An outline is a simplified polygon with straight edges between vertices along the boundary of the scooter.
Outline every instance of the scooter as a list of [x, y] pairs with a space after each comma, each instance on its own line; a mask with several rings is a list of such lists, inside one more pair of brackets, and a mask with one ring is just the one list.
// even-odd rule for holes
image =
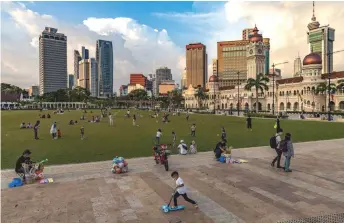
[[176, 188], [173, 193], [172, 194], [172, 195], [168, 204], [162, 205], [162, 207], [161, 208], [164, 213], [167, 213], [171, 211], [177, 211], [182, 210], [186, 207], [183, 205], [179, 205], [174, 208], [171, 208], [170, 205], [175, 193], [176, 193]]

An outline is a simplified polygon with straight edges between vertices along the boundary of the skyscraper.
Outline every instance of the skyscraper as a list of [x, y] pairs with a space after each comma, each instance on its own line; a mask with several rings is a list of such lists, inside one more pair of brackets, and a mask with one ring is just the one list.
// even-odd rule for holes
[[252, 36], [253, 29], [251, 28], [247, 28], [243, 30], [242, 33], [242, 40], [249, 40], [250, 36], [251, 34]]
[[58, 30], [56, 28], [46, 27], [45, 28], [39, 37], [39, 81], [40, 95], [43, 95], [45, 93], [67, 88], [67, 37], [61, 33], [57, 33]]
[[74, 75], [73, 74], [69, 74], [68, 77], [68, 88], [71, 89], [73, 88], [74, 84]]
[[113, 51], [112, 42], [110, 41], [101, 40], [97, 40], [96, 47], [96, 60], [98, 65], [99, 87], [99, 96], [104, 97], [109, 97], [113, 95]]
[[187, 86], [191, 85], [195, 87], [200, 86], [205, 88], [205, 84], [207, 76], [207, 61], [206, 46], [201, 43], [191, 43], [193, 44], [186, 45], [186, 58], [187, 80]]
[[95, 58], [91, 58], [90, 61], [89, 65], [90, 67], [90, 88], [91, 96], [94, 97], [98, 97], [99, 95], [99, 84], [98, 77], [99, 77], [98, 73], [98, 69], [97, 62]]
[[294, 61], [294, 71], [293, 76], [296, 77], [301, 75], [302, 69], [302, 65], [301, 60], [299, 55]]
[[311, 21], [308, 25], [309, 32], [307, 33], [308, 37], [308, 41], [310, 49], [310, 51], [316, 53], [320, 55], [322, 59], [322, 73], [329, 73], [333, 71], [333, 56], [331, 55], [333, 52], [333, 42], [335, 39], [335, 29], [332, 28], [328, 26], [324, 26], [320, 27], [320, 23], [316, 20], [314, 8], [315, 8], [313, 1], [313, 15]]
[[83, 87], [81, 88], [85, 88], [89, 90], [90, 90], [90, 60], [88, 59], [82, 59], [79, 63], [79, 81], [78, 86]]
[[153, 94], [156, 96], [160, 95], [159, 94], [159, 85], [164, 81], [172, 80], [172, 76], [171, 69], [170, 69], [166, 67], [162, 67], [157, 69], [156, 70], [155, 79], [153, 83]]
[[78, 50], [74, 50], [74, 87], [79, 86], [78, 84], [79, 76], [79, 62], [81, 61], [82, 57], [81, 57], [79, 52]]
[[82, 52], [81, 50], [82, 54], [81, 56], [82, 58], [83, 59], [89, 59], [89, 50], [87, 49], [83, 46], [82, 47]]

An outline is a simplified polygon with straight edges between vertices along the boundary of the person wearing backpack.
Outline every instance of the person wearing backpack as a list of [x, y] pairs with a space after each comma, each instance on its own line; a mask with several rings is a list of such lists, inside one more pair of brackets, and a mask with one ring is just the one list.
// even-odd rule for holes
[[275, 136], [271, 137], [270, 142], [270, 147], [275, 150], [277, 155], [274, 159], [271, 164], [271, 165], [273, 168], [277, 160], [277, 168], [284, 168], [280, 166], [281, 157], [282, 153], [281, 146], [281, 140], [282, 142], [281, 135], [283, 134], [283, 130], [281, 128], [280, 130]]
[[181, 140], [179, 146], [178, 145], [179, 153], [182, 155], [186, 155], [187, 154], [187, 150], [188, 148], [186, 144], [185, 145], [184, 140]]
[[284, 140], [282, 141], [281, 145], [283, 154], [285, 157], [285, 163], [284, 168], [285, 172], [291, 172], [293, 171], [289, 169], [290, 167], [290, 165], [291, 157], [294, 157], [294, 152], [293, 145], [291, 139], [291, 134], [289, 133], [287, 133]]

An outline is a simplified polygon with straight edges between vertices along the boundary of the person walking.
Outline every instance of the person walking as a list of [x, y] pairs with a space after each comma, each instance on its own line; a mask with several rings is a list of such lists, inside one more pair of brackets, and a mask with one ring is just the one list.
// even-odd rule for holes
[[176, 145], [176, 134], [173, 130], [172, 132], [172, 141], [173, 149]]
[[250, 115], [249, 114], [247, 120], [246, 118], [247, 128], [248, 130], [252, 131], [252, 119]]
[[277, 156], [274, 159], [271, 164], [271, 165], [273, 168], [275, 164], [277, 161], [277, 168], [284, 168], [280, 166], [281, 156], [282, 155], [281, 144], [282, 139], [281, 136], [283, 134], [283, 130], [281, 128], [280, 130], [277, 134], [276, 132], [275, 139], [275, 148], [274, 148], [276, 152]]
[[40, 121], [41, 120], [37, 120], [36, 125], [35, 123], [33, 130], [34, 128], [34, 139], [36, 140], [40, 139], [38, 137], [38, 132]]
[[111, 113], [110, 112], [108, 116], [109, 120], [109, 125], [112, 126], [113, 126], [113, 117]]
[[136, 126], [136, 114], [134, 114], [133, 117], [133, 126]]
[[84, 133], [85, 135], [85, 131], [83, 126], [81, 126], [80, 131], [81, 136], [81, 140], [83, 140], [85, 138]]
[[52, 134], [52, 138], [53, 140], [57, 139], [56, 135], [57, 133], [57, 129], [56, 122], [54, 122], [51, 127], [50, 132], [51, 136]]
[[284, 140], [283, 144], [281, 144], [283, 153], [284, 157], [285, 155], [285, 160], [284, 171], [287, 172], [292, 172], [292, 170], [290, 168], [291, 157], [294, 157], [294, 150], [293, 145], [291, 139], [291, 134], [289, 133], [287, 133]]
[[159, 145], [160, 143], [160, 139], [162, 135], [162, 133], [161, 129], [158, 129], [157, 133], [156, 134], [156, 145]]
[[275, 127], [276, 129], [276, 133], [282, 132], [281, 131], [281, 129], [279, 116], [277, 116]]
[[195, 137], [196, 126], [194, 123], [191, 127], [191, 136], [194, 137]]

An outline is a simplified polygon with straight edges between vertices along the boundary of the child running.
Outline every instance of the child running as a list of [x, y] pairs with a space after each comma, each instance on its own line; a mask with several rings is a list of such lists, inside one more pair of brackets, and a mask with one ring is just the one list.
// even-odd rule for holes
[[179, 176], [179, 173], [177, 171], [173, 171], [175, 172], [172, 172], [171, 176], [176, 182], [176, 191], [173, 198], [174, 200], [174, 206], [170, 207], [173, 208], [174, 208], [178, 206], [177, 203], [177, 198], [181, 195], [184, 199], [186, 201], [190, 203], [195, 205], [196, 208], [198, 208], [198, 206], [196, 202], [189, 198], [188, 197], [186, 192], [186, 188], [183, 181]]

